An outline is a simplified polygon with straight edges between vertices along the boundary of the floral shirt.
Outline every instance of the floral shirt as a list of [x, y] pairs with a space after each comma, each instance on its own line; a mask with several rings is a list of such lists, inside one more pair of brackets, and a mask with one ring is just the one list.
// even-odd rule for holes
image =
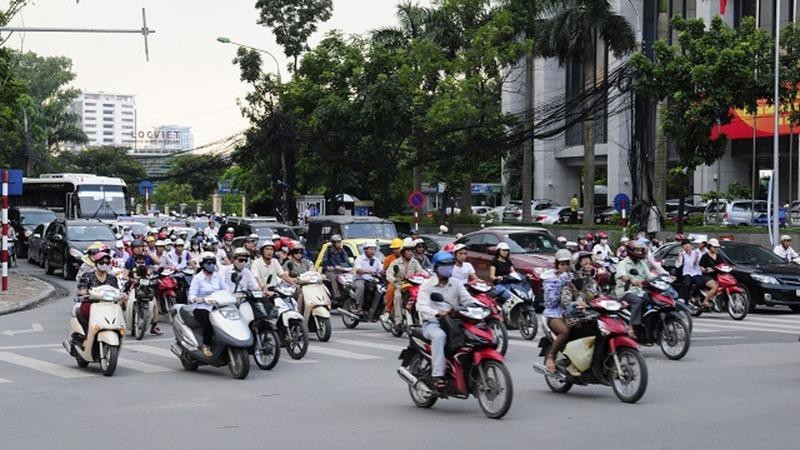
[[552, 271], [549, 275], [544, 277], [543, 285], [544, 305], [544, 315], [548, 318], [560, 318], [564, 316], [565, 312], [564, 303], [565, 305], [565, 297], [567, 302], [571, 301], [571, 290], [572, 272], [566, 272], [559, 274]]

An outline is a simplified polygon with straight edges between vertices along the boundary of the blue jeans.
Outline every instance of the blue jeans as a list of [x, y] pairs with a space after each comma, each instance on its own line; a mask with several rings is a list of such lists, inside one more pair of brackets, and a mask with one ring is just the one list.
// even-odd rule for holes
[[446, 365], [445, 356], [446, 334], [441, 328], [438, 320], [433, 320], [429, 321], [426, 321], [423, 326], [423, 336], [431, 341], [432, 377], [441, 377], [445, 375]]
[[511, 293], [508, 287], [502, 284], [498, 284], [493, 287], [492, 292], [492, 296], [496, 298], [500, 304], [504, 303], [506, 301], [511, 298]]

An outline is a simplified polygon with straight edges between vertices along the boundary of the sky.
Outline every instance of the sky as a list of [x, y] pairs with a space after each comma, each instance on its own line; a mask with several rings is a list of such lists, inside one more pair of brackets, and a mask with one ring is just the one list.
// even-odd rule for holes
[[[196, 147], [227, 137], [247, 128], [248, 123], [241, 115], [236, 101], [247, 93], [247, 86], [239, 80], [238, 68], [230, 63], [236, 52], [236, 46], [216, 42], [218, 36], [269, 51], [279, 59], [284, 80], [288, 78], [286, 67], [288, 61], [269, 30], [258, 24], [254, 0], [63, 0], [37, 0], [22, 11], [9, 26], [140, 29], [142, 25], [141, 7], [146, 9], [148, 27], [156, 31], [149, 39], [150, 62], [145, 61], [143, 37], [135, 34], [106, 34], [20, 33], [13, 36], [5, 45], [46, 56], [66, 56], [72, 59], [76, 79], [72, 85], [82, 90], [136, 95], [138, 130], [146, 130], [159, 125], [174, 124], [192, 127]], [[312, 46], [331, 30], [336, 29], [348, 34], [362, 34], [374, 29], [395, 24], [396, 0], [334, 0], [333, 18], [319, 26], [319, 31], [309, 40]], [[274, 62], [265, 56], [263, 69], [274, 71]], [[7, 0], [0, 0], [0, 9], [7, 7]]]

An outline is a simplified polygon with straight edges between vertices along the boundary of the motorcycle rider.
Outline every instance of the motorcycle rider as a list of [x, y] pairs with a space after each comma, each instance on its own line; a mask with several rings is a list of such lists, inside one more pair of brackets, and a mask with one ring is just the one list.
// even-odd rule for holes
[[355, 298], [358, 310], [356, 314], [363, 315], [364, 313], [363, 306], [366, 293], [366, 283], [373, 280], [380, 275], [382, 268], [382, 262], [376, 257], [377, 245], [375, 241], [367, 241], [364, 245], [364, 253], [357, 257], [354, 264], [354, 279], [353, 284], [355, 292]]
[[[439, 320], [447, 315], [452, 308], [474, 300], [470, 295], [463, 284], [451, 279], [455, 258], [450, 252], [438, 251], [432, 259], [434, 276], [424, 281], [420, 287], [416, 307], [423, 325], [423, 335], [431, 341], [431, 363], [434, 388], [441, 391], [447, 387], [444, 378], [446, 368], [445, 351], [447, 336], [441, 328]], [[431, 297], [436, 292], [443, 297], [444, 301], [434, 301]]]
[[199, 261], [203, 252], [202, 247], [202, 236], [196, 234], [191, 240], [190, 246], [189, 255], [192, 261]]
[[544, 316], [548, 326], [555, 335], [554, 341], [547, 352], [545, 364], [548, 370], [552, 373], [556, 371], [555, 358], [558, 352], [567, 341], [569, 336], [569, 328], [565, 320], [566, 311], [564, 307], [572, 301], [571, 291], [568, 286], [572, 280], [572, 274], [570, 267], [572, 260], [572, 255], [568, 250], [562, 249], [555, 253], [555, 272], [543, 281]]
[[699, 263], [705, 285], [708, 289], [703, 302], [703, 306], [707, 308], [713, 307], [711, 301], [716, 295], [716, 290], [718, 286], [715, 276], [717, 272], [716, 267], [719, 264], [728, 262], [719, 252], [720, 244], [717, 239], [713, 238], [708, 241], [708, 250], [701, 258]]
[[157, 240], [155, 244], [156, 251], [154, 259], [159, 267], [168, 267], [173, 265], [169, 254], [166, 250], [166, 242], [163, 240]]
[[[390, 249], [391, 253], [383, 259], [383, 272], [386, 274], [389, 267], [396, 259], [401, 257], [403, 246], [403, 240], [399, 238], [394, 238], [390, 244]], [[387, 317], [391, 314], [394, 296], [394, 286], [392, 283], [388, 283], [384, 301], [385, 309], [385, 316]]]
[[92, 272], [95, 270], [94, 255], [103, 250], [103, 244], [99, 242], [94, 242], [88, 246], [87, 249], [81, 259], [82, 263], [78, 270], [76, 275], [76, 279], [81, 278], [84, 274]]
[[251, 262], [258, 258], [258, 249], [257, 251], [258, 235], [256, 234], [250, 234], [245, 240], [244, 244], [244, 248], [249, 252], [250, 256]]
[[704, 254], [708, 252], [707, 245], [707, 241], [706, 237], [702, 236], [698, 236], [697, 238], [696, 236], [694, 243], [699, 251]]
[[682, 248], [675, 262], [675, 267], [682, 269], [683, 284], [685, 289], [684, 298], [690, 299], [694, 288], [701, 289], [705, 284], [700, 266], [700, 261], [703, 255], [700, 251], [694, 248], [692, 244], [687, 238], [681, 241]]
[[223, 239], [221, 248], [230, 262], [233, 259], [234, 249], [232, 242], [234, 237], [233, 228], [228, 228], [224, 235], [223, 234]]
[[125, 243], [121, 240], [115, 241], [115, 247], [114, 251], [112, 255], [112, 263], [114, 267], [123, 268], [129, 254], [125, 250]]
[[337, 268], [350, 268], [349, 258], [343, 247], [342, 239], [340, 235], [336, 234], [331, 237], [331, 243], [324, 256], [323, 263], [324, 272], [331, 285], [333, 293], [333, 298], [337, 299], [341, 298], [341, 287], [337, 279], [338, 275]]
[[313, 264], [309, 259], [305, 257], [305, 249], [302, 243], [298, 242], [294, 242], [292, 248], [289, 253], [289, 256], [283, 264], [283, 268], [292, 278], [296, 278], [305, 273], [314, 270]]
[[104, 285], [108, 285], [119, 289], [118, 279], [110, 273], [111, 267], [111, 258], [109, 254], [105, 252], [97, 252], [92, 255], [92, 260], [94, 264], [94, 270], [87, 272], [78, 278], [77, 287], [78, 298], [80, 299], [80, 304], [78, 312], [78, 318], [85, 332], [85, 336], [88, 336], [88, 327], [92, 302], [88, 301], [88, 292], [92, 288]]
[[788, 235], [783, 235], [780, 239], [780, 244], [774, 247], [773, 253], [781, 258], [788, 263], [790, 263], [800, 256], [791, 246], [791, 237]]
[[249, 260], [249, 252], [245, 249], [240, 247], [234, 250], [232, 257], [234, 264], [221, 268], [221, 272], [230, 292], [232, 293], [252, 291], [258, 291], [260, 288], [252, 273], [247, 267]]
[[608, 237], [607, 233], [600, 231], [597, 236], [599, 238], [599, 242], [594, 245], [592, 251], [594, 258], [596, 262], [604, 263], [608, 261], [609, 258], [612, 254], [612, 250], [608, 244]]
[[432, 265], [431, 261], [426, 254], [425, 241], [419, 237], [414, 240], [415, 248], [415, 257], [426, 271], [430, 271], [432, 269]]
[[218, 234], [218, 230], [217, 223], [213, 218], [209, 218], [208, 225], [203, 231], [204, 236], [205, 235], [206, 239], [216, 238]]
[[228, 287], [223, 277], [217, 270], [217, 258], [213, 253], [207, 252], [201, 256], [200, 265], [202, 269], [197, 275], [193, 277], [189, 290], [188, 300], [193, 306], [192, 312], [194, 317], [202, 326], [203, 342], [202, 351], [205, 356], [209, 358], [214, 355], [210, 348], [213, 338], [213, 329], [209, 315], [214, 307], [206, 302], [206, 297], [218, 291], [228, 290]]
[[[124, 292], [129, 292], [135, 285], [136, 280], [147, 276], [150, 271], [151, 267], [158, 265], [146, 251], [146, 248], [141, 240], [134, 240], [132, 243], [132, 253], [125, 263], [125, 270], [123, 270], [123, 279], [128, 280]], [[162, 335], [163, 333], [158, 326], [158, 303], [155, 301], [155, 309], [151, 326], [150, 333], [154, 335]]]
[[271, 296], [273, 294], [268, 288], [278, 285], [281, 280], [291, 284], [295, 284], [295, 280], [288, 275], [281, 266], [277, 259], [274, 258], [275, 249], [273, 242], [267, 241], [262, 244], [260, 249], [261, 257], [252, 263], [251, 270], [257, 283], [262, 291], [267, 295]]
[[[579, 306], [585, 306], [588, 302], [602, 293], [602, 289], [595, 279], [596, 274], [596, 270], [594, 266], [593, 255], [587, 252], [579, 252], [575, 258], [575, 266], [573, 276], [572, 287], [574, 288], [573, 297]], [[570, 315], [568, 310], [568, 316]]]
[[173, 264], [178, 271], [184, 270], [187, 266], [194, 268], [195, 265], [191, 258], [189, 251], [185, 251], [185, 243], [183, 239], [179, 239], [175, 242], [173, 250], [168, 255]]
[[510, 258], [510, 248], [508, 244], [504, 242], [500, 242], [496, 247], [496, 254], [489, 268], [489, 280], [494, 283], [493, 296], [497, 299], [499, 304], [502, 304], [511, 297], [511, 293], [507, 286], [502, 283], [504, 277], [516, 272], [515, 268]]
[[471, 263], [467, 262], [466, 263], [467, 253], [466, 245], [460, 243], [455, 245], [454, 249], [455, 263], [453, 271], [452, 278], [465, 284], [474, 281], [478, 280], [475, 269]]
[[630, 307], [631, 325], [636, 326], [641, 325], [642, 310], [644, 302], [644, 298], [645, 292], [642, 287], [644, 283], [649, 277], [649, 268], [645, 260], [646, 255], [644, 246], [637, 240], [628, 241], [627, 248], [627, 257], [618, 263], [616, 273], [617, 278], [616, 283], [615, 294], [619, 299], [628, 303]]
[[620, 239], [620, 244], [616, 251], [616, 255], [619, 260], [623, 259], [628, 256], [627, 255], [627, 245], [630, 240], [628, 237], [624, 236]]
[[388, 282], [392, 289], [392, 299], [391, 303], [392, 307], [389, 311], [392, 317], [393, 322], [399, 330], [402, 326], [402, 285], [404, 280], [411, 275], [424, 272], [423, 267], [415, 257], [414, 259], [415, 243], [410, 237], [403, 240], [403, 246], [400, 257], [394, 260], [389, 266], [386, 271], [386, 277]]

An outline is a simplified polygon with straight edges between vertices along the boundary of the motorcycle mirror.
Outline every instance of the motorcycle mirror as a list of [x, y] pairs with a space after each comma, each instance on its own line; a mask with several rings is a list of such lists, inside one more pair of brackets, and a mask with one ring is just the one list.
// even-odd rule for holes
[[231, 275], [231, 280], [235, 285], [240, 279], [240, 274], [237, 272], [232, 272]]
[[395, 265], [393, 269], [393, 272], [395, 276], [398, 276], [400, 271], [400, 267], [396, 265]]
[[431, 299], [431, 301], [438, 302], [442, 302], [445, 300], [441, 293], [432, 293], [430, 297]]

